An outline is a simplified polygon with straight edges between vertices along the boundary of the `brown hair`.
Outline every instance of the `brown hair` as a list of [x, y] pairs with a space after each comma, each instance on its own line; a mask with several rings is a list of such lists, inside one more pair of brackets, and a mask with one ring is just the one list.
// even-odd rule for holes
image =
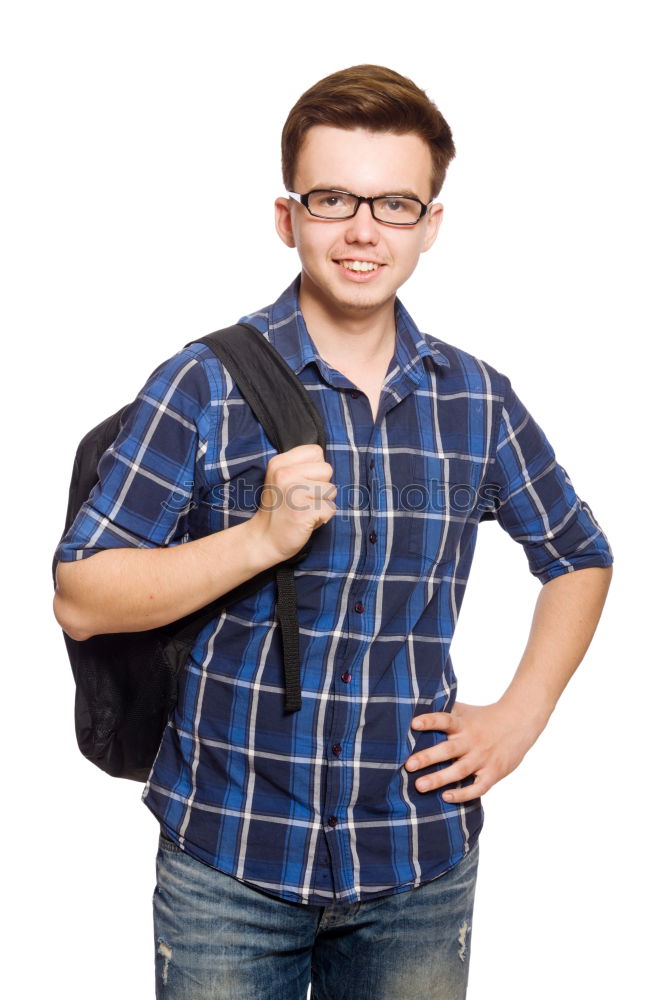
[[283, 179], [287, 190], [292, 190], [297, 159], [307, 131], [315, 125], [327, 125], [345, 129], [362, 128], [377, 132], [391, 132], [396, 134], [415, 133], [427, 142], [432, 158], [431, 198], [435, 198], [441, 189], [448, 165], [455, 153], [451, 130], [436, 106], [413, 81], [385, 67], [365, 64], [338, 71], [317, 82], [302, 95], [291, 110], [283, 128], [281, 142]]

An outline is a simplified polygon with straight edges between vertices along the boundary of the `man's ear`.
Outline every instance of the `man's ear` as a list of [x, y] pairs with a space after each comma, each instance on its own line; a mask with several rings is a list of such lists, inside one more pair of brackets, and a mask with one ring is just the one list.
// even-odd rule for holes
[[293, 205], [292, 200], [284, 197], [278, 197], [275, 202], [275, 224], [277, 232], [282, 241], [290, 248], [294, 248], [296, 244], [294, 239], [291, 214], [293, 209]]
[[443, 219], [443, 205], [435, 201], [429, 208], [425, 217], [426, 227], [426, 232], [421, 252], [424, 252], [431, 248], [437, 237], [441, 223]]

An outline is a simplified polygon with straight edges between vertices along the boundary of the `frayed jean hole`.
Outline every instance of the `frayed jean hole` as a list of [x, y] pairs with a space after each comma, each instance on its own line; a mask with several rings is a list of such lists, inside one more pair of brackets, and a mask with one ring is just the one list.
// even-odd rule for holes
[[158, 939], [158, 953], [164, 960], [163, 964], [162, 979], [164, 985], [167, 984], [169, 963], [172, 957], [173, 951], [171, 947], [162, 939]]
[[458, 954], [461, 962], [465, 961], [467, 946], [467, 936], [471, 928], [466, 919], [459, 929], [458, 939], [459, 947]]

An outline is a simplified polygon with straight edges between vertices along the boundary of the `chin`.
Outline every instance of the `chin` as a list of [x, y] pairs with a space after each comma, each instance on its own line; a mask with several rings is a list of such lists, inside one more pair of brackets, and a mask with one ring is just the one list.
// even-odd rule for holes
[[331, 295], [333, 299], [340, 307], [354, 309], [360, 311], [376, 309], [392, 301], [396, 294], [396, 289], [378, 289], [359, 286], [351, 289], [343, 289], [340, 293]]
[[359, 314], [378, 309], [393, 301], [397, 291], [392, 282], [382, 284], [378, 287], [366, 284], [352, 284], [338, 279], [334, 280], [323, 280], [324, 276], [315, 276], [312, 272], [307, 272], [306, 277], [307, 292], [312, 298], [317, 300], [319, 304], [340, 312], [346, 312]]

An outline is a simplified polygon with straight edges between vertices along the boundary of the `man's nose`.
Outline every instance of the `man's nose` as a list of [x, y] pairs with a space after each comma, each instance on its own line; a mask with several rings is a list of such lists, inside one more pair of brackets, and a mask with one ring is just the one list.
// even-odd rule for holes
[[379, 241], [379, 224], [372, 215], [370, 205], [364, 202], [359, 207], [357, 212], [354, 217], [348, 220], [348, 227], [346, 231], [346, 237], [348, 242], [375, 243]]

